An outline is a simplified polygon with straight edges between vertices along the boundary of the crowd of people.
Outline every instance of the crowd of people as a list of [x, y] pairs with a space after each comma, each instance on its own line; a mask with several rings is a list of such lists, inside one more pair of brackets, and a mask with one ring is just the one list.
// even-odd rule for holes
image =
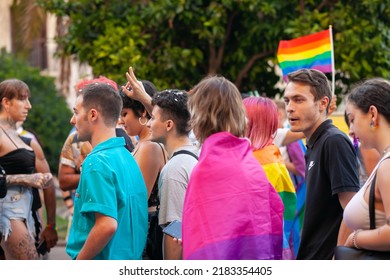
[[[207, 76], [188, 91], [180, 89], [158, 90], [151, 81], [138, 80], [130, 66], [123, 86], [105, 77], [81, 81], [76, 87], [77, 96], [70, 122], [74, 128], [64, 142], [59, 163], [59, 184], [70, 218], [65, 250], [72, 260], [97, 259], [231, 260], [250, 259], [279, 260], [333, 259], [335, 247], [340, 245], [379, 251], [390, 251], [390, 190], [387, 186], [386, 173], [390, 165], [390, 111], [390, 81], [378, 78], [368, 79], [356, 85], [347, 97], [345, 116], [349, 129], [349, 137], [334, 126], [329, 116], [335, 109], [335, 101], [327, 77], [318, 70], [303, 69], [290, 73], [282, 100], [242, 95], [232, 82], [221, 76]], [[56, 203], [53, 177], [37, 137], [24, 135], [19, 128], [32, 108], [28, 85], [16, 78], [0, 82], [0, 225], [1, 243], [0, 259], [40, 259], [56, 245], [58, 239], [55, 220]], [[375, 192], [376, 228], [370, 227], [368, 205], [370, 188]], [[169, 234], [169, 224], [181, 222], [182, 236]], [[42, 204], [46, 208], [46, 221], [42, 220]]]

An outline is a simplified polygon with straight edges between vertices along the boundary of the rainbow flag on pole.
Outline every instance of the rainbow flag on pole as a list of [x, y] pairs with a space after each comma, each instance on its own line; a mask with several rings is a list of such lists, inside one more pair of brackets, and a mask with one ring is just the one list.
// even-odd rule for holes
[[325, 30], [320, 32], [305, 36], [290, 40], [284, 40], [280, 41], [278, 49], [277, 56], [283, 75], [284, 80], [287, 81], [287, 74], [303, 68], [316, 69], [325, 73], [333, 72], [333, 50], [332, 31], [330, 27], [329, 30]]

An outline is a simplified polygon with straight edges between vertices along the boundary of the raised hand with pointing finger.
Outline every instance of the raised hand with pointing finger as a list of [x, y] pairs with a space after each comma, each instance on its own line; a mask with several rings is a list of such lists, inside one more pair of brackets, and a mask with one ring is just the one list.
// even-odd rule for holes
[[151, 103], [152, 98], [147, 94], [141, 81], [137, 80], [137, 79], [132, 68], [133, 67], [129, 67], [129, 71], [126, 73], [126, 77], [127, 81], [126, 85], [122, 87], [123, 92], [130, 98], [134, 99], [142, 103], [145, 107], [149, 114], [151, 114], [153, 107]]

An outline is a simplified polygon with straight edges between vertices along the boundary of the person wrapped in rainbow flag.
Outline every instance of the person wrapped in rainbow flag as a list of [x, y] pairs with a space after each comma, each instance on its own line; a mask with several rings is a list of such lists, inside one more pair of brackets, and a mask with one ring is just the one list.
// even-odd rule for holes
[[276, 104], [270, 99], [265, 97], [247, 97], [243, 101], [247, 113], [248, 121], [248, 126], [246, 132], [246, 136], [251, 142], [251, 147], [255, 157], [262, 166], [268, 179], [280, 196], [284, 205], [284, 231], [283, 254], [283, 259], [295, 259], [292, 239], [292, 227], [295, 215], [296, 205], [296, 195], [294, 186], [281, 154], [278, 147], [272, 143], [278, 127], [278, 112]]
[[239, 91], [234, 84], [222, 77], [215, 76], [206, 78], [193, 88], [189, 96], [189, 107], [194, 133], [197, 139], [202, 145], [198, 163], [194, 168], [189, 181], [183, 208], [183, 234], [182, 238], [183, 250], [183, 259], [241, 260], [246, 259], [282, 259], [283, 235], [283, 204], [278, 194], [267, 178], [262, 167], [253, 155], [248, 139], [244, 138], [247, 123], [245, 111]]

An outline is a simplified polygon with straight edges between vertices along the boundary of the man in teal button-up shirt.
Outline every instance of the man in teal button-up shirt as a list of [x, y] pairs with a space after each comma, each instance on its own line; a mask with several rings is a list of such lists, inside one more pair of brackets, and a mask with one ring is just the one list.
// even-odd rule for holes
[[116, 137], [115, 129], [123, 103], [118, 93], [110, 86], [103, 83], [87, 85], [77, 97], [71, 122], [77, 129], [80, 141], [89, 141], [93, 147], [92, 151], [83, 162], [80, 180], [75, 197], [73, 221], [66, 249], [67, 253], [74, 259], [141, 259], [147, 236], [147, 196], [146, 187], [140, 170], [133, 157], [125, 147], [125, 139]]

